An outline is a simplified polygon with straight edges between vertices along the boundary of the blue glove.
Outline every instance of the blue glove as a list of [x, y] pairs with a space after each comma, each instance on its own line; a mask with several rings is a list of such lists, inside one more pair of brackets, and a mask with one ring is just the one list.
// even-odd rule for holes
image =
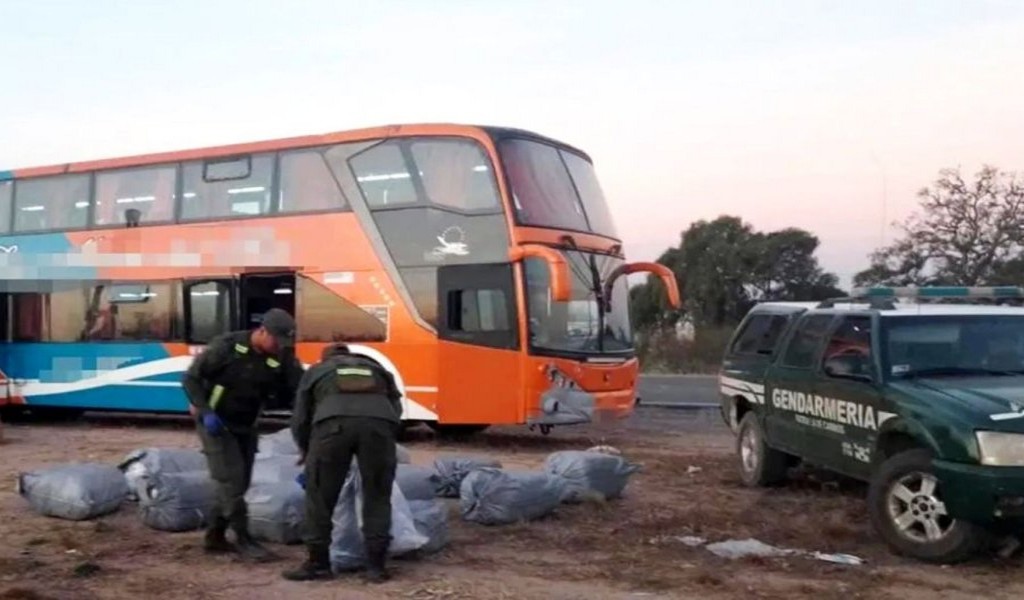
[[208, 412], [202, 417], [203, 424], [208, 433], [213, 436], [218, 436], [223, 432], [224, 428], [223, 423], [217, 414], [212, 412]]
[[296, 478], [296, 481], [301, 488], [305, 489], [306, 485], [306, 476], [305, 472], [301, 472]]

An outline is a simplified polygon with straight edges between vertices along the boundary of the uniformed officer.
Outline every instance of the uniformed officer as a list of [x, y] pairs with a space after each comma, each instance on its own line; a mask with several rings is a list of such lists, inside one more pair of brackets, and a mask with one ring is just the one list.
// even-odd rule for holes
[[284, 578], [300, 581], [331, 577], [328, 551], [331, 535], [333, 512], [354, 456], [358, 465], [362, 486], [362, 530], [367, 556], [367, 579], [372, 582], [384, 582], [390, 577], [384, 565], [391, 540], [391, 494], [397, 463], [396, 454], [397, 434], [401, 424], [401, 395], [391, 374], [374, 361], [350, 354], [342, 343], [326, 348], [319, 363], [308, 370], [299, 385], [291, 422], [292, 433], [305, 461], [306, 499], [304, 540], [308, 551], [308, 559], [296, 569], [283, 573]]
[[[230, 332], [214, 338], [192, 363], [183, 378], [183, 386], [191, 404], [190, 410], [197, 419], [197, 428], [212, 479], [216, 481], [218, 490], [216, 502], [204, 540], [204, 550], [215, 553], [238, 551], [244, 559], [262, 561], [275, 557], [249, 535], [248, 512], [244, 496], [250, 484], [258, 439], [256, 423], [263, 407], [275, 392], [292, 398], [304, 371], [294, 354], [294, 320], [285, 310], [271, 309], [264, 314], [261, 326], [255, 330]], [[228, 525], [234, 531], [238, 547], [230, 545], [225, 536]]]

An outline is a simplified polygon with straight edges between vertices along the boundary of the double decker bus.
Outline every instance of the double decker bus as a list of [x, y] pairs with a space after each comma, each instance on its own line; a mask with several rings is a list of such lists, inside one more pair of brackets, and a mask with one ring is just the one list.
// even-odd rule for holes
[[179, 381], [194, 355], [217, 333], [258, 326], [263, 312], [278, 306], [297, 317], [297, 357], [307, 365], [316, 361], [324, 344], [340, 341], [391, 370], [404, 396], [404, 420], [428, 423], [436, 429], [470, 431], [497, 424], [527, 424], [542, 429], [628, 415], [633, 408], [638, 370], [629, 319], [627, 273], [650, 272], [663, 279], [672, 306], [680, 303], [672, 271], [653, 263], [628, 263], [589, 156], [569, 145], [523, 130], [457, 125], [402, 125], [286, 139], [0, 172], [0, 400], [7, 410], [186, 412], [188, 405]]

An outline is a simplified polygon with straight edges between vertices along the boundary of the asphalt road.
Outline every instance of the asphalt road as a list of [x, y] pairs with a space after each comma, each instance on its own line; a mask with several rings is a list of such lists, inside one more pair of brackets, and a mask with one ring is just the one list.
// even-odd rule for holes
[[680, 408], [694, 408], [717, 407], [719, 402], [717, 380], [715, 376], [692, 375], [643, 375], [640, 379], [638, 392], [641, 398], [641, 406]]

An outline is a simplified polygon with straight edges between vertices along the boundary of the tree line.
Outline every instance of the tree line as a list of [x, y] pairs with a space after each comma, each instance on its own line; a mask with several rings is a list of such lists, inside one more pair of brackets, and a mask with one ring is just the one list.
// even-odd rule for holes
[[[813, 233], [795, 227], [762, 233], [736, 216], [723, 215], [715, 219], [696, 221], [680, 234], [680, 242], [656, 259], [675, 273], [684, 303], [680, 310], [670, 310], [665, 303], [662, 283], [654, 277], [631, 289], [631, 310], [642, 356], [656, 333], [674, 330], [680, 324], [690, 325], [699, 337], [702, 330], [730, 331], [754, 304], [761, 301], [813, 301], [847, 295], [838, 285], [838, 276], [822, 269], [815, 254], [821, 242]], [[903, 223], [895, 223], [899, 233], [894, 242], [869, 254], [867, 267], [852, 278], [855, 286], [888, 285], [1024, 285], [1024, 182], [1017, 174], [986, 166], [966, 180], [959, 169], [943, 169], [933, 184], [918, 191], [918, 207]]]

